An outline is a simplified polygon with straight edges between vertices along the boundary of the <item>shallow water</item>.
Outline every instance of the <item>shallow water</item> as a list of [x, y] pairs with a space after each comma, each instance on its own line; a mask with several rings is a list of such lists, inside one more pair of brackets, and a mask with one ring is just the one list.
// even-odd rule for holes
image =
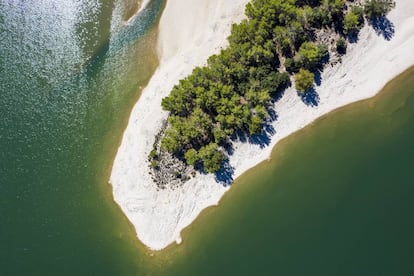
[[332, 113], [281, 142], [274, 150], [271, 161], [254, 168], [235, 182], [218, 207], [208, 209], [185, 231], [183, 245], [174, 245], [161, 252], [150, 252], [136, 240], [134, 230], [112, 199], [111, 188], [107, 183], [112, 163], [132, 106], [157, 65], [154, 49], [156, 34], [154, 29], [165, 1], [152, 0], [147, 10], [127, 25], [123, 23], [137, 11], [136, 1], [69, 1], [47, 0], [34, 2], [5, 0], [0, 3], [0, 229], [0, 275], [326, 275], [414, 275], [412, 252], [414, 248], [413, 195], [414, 189], [411, 173], [414, 167], [414, 73], [412, 69], [396, 80], [374, 99], [354, 104]]

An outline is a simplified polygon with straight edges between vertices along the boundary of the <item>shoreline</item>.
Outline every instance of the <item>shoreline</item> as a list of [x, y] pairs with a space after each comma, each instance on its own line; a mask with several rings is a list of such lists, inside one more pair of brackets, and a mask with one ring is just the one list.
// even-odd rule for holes
[[142, 0], [139, 5], [138, 8], [135, 13], [126, 20], [124, 24], [127, 25], [129, 25], [138, 15], [138, 14], [146, 8], [151, 0]]
[[[160, 59], [160, 65], [132, 111], [127, 128], [115, 159], [110, 180], [113, 187], [114, 198], [135, 228], [139, 239], [152, 250], [160, 250], [172, 243], [181, 241], [180, 232], [194, 220], [202, 210], [210, 206], [217, 205], [220, 199], [229, 188], [217, 183], [212, 175], [197, 175], [178, 189], [157, 191], [156, 186], [149, 173], [148, 155], [151, 150], [157, 132], [168, 115], [161, 107], [160, 103], [162, 98], [168, 95], [173, 85], [190, 73], [193, 68], [205, 64], [208, 57], [227, 45], [226, 37], [230, 34], [230, 24], [241, 20], [248, 0], [241, 0], [236, 3], [229, 3], [224, 0], [199, 0], [189, 3], [183, 0], [168, 1], [160, 22], [158, 48]], [[274, 107], [278, 117], [272, 124], [276, 132], [266, 147], [262, 148], [258, 145], [238, 142], [234, 143], [234, 153], [230, 158], [230, 163], [234, 168], [234, 178], [238, 177], [249, 169], [270, 158], [273, 147], [281, 140], [326, 114], [338, 108], [376, 95], [391, 80], [414, 64], [414, 53], [411, 48], [414, 44], [414, 4], [409, 0], [397, 0], [395, 9], [387, 16], [395, 26], [395, 35], [389, 42], [374, 32], [371, 26], [365, 26], [361, 31], [358, 43], [349, 45], [348, 50], [341, 63], [332, 67], [326, 67], [321, 76], [322, 80], [321, 85], [315, 87], [319, 97], [319, 105], [312, 107], [304, 104], [293, 88], [287, 89], [282, 98], [275, 103]]]

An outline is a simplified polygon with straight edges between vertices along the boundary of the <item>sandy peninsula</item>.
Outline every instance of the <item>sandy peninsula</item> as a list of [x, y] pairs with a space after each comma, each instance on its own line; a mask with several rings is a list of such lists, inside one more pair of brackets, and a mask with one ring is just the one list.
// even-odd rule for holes
[[[194, 67], [205, 64], [208, 57], [227, 45], [226, 37], [230, 34], [231, 24], [243, 20], [244, 7], [249, 0], [190, 0], [168, 1], [160, 22], [158, 46], [160, 64], [141, 97], [133, 109], [113, 166], [110, 182], [113, 187], [114, 198], [135, 228], [139, 239], [150, 249], [160, 250], [172, 243], [181, 241], [180, 232], [194, 220], [204, 208], [217, 204], [225, 192], [231, 188], [218, 184], [212, 175], [199, 175], [174, 190], [158, 190], [151, 176], [147, 157], [152, 148], [155, 137], [168, 114], [162, 110], [160, 103], [178, 81], [190, 73]], [[391, 39], [386, 39], [383, 32], [376, 32], [369, 26], [365, 26], [361, 31], [358, 42], [349, 46], [348, 52], [340, 64], [325, 69], [321, 77], [321, 83], [316, 89], [319, 104], [312, 106], [306, 105], [293, 89], [288, 89], [274, 107], [279, 118], [272, 123], [276, 132], [270, 137], [269, 145], [263, 148], [258, 145], [247, 143], [234, 143], [235, 152], [230, 158], [230, 163], [234, 168], [234, 178], [239, 176], [248, 169], [269, 158], [272, 148], [283, 138], [311, 123], [317, 118], [337, 108], [353, 102], [374, 96], [389, 81], [409, 67], [414, 64], [414, 0], [396, 0], [396, 8], [387, 16], [391, 23]]]

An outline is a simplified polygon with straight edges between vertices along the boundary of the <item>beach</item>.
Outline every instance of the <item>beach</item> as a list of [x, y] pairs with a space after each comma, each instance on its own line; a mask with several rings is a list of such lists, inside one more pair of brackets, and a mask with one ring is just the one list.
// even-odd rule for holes
[[[160, 22], [158, 47], [160, 65], [133, 109], [113, 166], [110, 182], [113, 187], [114, 198], [135, 228], [139, 239], [150, 249], [161, 250], [175, 241], [180, 242], [180, 232], [194, 220], [204, 208], [217, 204], [224, 193], [230, 189], [216, 182], [213, 175], [198, 175], [175, 190], [158, 190], [150, 174], [148, 155], [152, 148], [155, 138], [168, 114], [162, 110], [160, 103], [162, 98], [168, 95], [172, 87], [182, 78], [189, 74], [194, 67], [205, 64], [208, 57], [227, 45], [226, 38], [230, 32], [230, 25], [244, 18], [243, 13], [247, 0], [237, 1], [206, 0], [188, 1], [178, 0], [173, 2], [168, 1]], [[293, 88], [286, 90], [282, 98], [274, 106], [278, 119], [271, 123], [275, 131], [269, 138], [268, 144], [264, 147], [256, 144], [236, 142], [234, 146], [235, 152], [230, 158], [230, 163], [234, 168], [234, 178], [263, 161], [269, 158], [272, 148], [283, 138], [311, 123], [317, 118], [341, 106], [373, 96], [390, 80], [414, 64], [414, 3], [409, 0], [397, 0], [396, 8], [387, 16], [394, 27], [395, 33], [375, 32], [370, 25], [362, 29], [357, 43], [349, 45], [347, 54], [342, 58], [342, 63], [325, 69], [321, 76], [321, 83], [315, 87], [317, 95], [313, 106], [304, 103]], [[392, 37], [387, 40], [383, 35]]]

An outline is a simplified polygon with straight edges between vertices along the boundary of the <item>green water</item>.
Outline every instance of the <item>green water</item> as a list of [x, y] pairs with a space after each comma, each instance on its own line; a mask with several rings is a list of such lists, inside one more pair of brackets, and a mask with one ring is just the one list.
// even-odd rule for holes
[[134, 231], [113, 201], [110, 187], [107, 183], [112, 163], [132, 106], [138, 99], [140, 88], [145, 85], [155, 69], [158, 61], [154, 48], [156, 41], [156, 25], [164, 4], [164, 0], [153, 0], [143, 12], [126, 26], [124, 21], [138, 10], [138, 0], [41, 0], [37, 1], [11, 0], [1, 0], [0, 5], [0, 232], [0, 275], [122, 275], [132, 271], [139, 271], [141, 259], [133, 258], [144, 248], [136, 242]]
[[375, 99], [354, 104], [332, 113], [280, 143], [274, 151], [272, 161], [263, 163], [239, 178], [217, 207], [207, 209], [183, 234], [184, 242], [160, 252], [150, 252], [136, 240], [133, 228], [113, 201], [108, 181], [112, 163], [131, 109], [156, 66], [157, 60], [154, 50], [156, 35], [155, 29], [164, 1], [153, 0], [147, 10], [127, 27], [122, 23], [137, 10], [136, 1], [44, 0], [35, 2], [4, 0], [0, 2], [0, 269], [0, 275], [414, 275], [414, 223], [412, 215], [414, 209], [412, 172], [414, 165], [414, 69], [409, 70], [392, 83]]

